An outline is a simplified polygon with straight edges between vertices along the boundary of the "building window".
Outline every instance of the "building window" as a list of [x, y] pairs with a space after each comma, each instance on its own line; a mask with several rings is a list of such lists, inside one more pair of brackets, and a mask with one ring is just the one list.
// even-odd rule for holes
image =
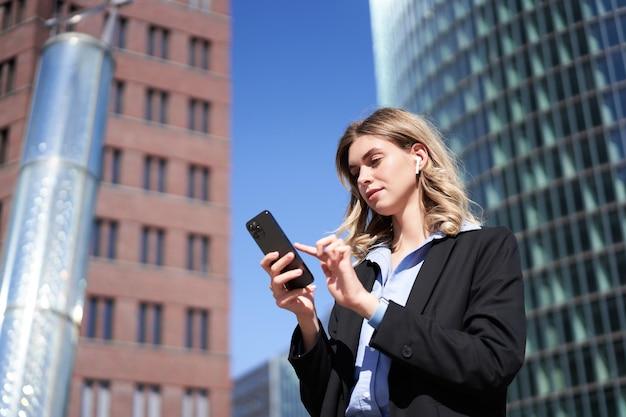
[[209, 121], [210, 103], [206, 101], [194, 99], [190, 99], [188, 109], [188, 129], [191, 130], [208, 134], [209, 132]]
[[147, 54], [151, 56], [158, 57], [166, 60], [168, 57], [169, 30], [155, 25], [150, 25], [148, 29], [147, 48]]
[[86, 379], [83, 383], [81, 394], [81, 402], [80, 417], [110, 417], [110, 385], [109, 381], [103, 380], [96, 380]]
[[86, 323], [85, 336], [89, 338], [95, 338], [107, 340], [111, 340], [113, 335], [113, 319], [114, 301], [112, 298], [108, 298], [92, 296], [88, 298], [85, 321]]
[[143, 302], [139, 304], [138, 323], [138, 332], [137, 339], [138, 343], [146, 344], [159, 345], [161, 344], [162, 314], [162, 306], [159, 304]]
[[[70, 4], [68, 10], [68, 16], [77, 15], [82, 9], [83, 8], [73, 4]], [[66, 23], [66, 31], [69, 32], [73, 31], [76, 29], [73, 22], [72, 24], [71, 20], [70, 22]]]
[[164, 241], [165, 231], [160, 228], [146, 226], [142, 228], [142, 232], [140, 254], [140, 259], [141, 263], [162, 266], [164, 262]]
[[7, 29], [13, 25], [21, 22], [24, 18], [25, 4], [25, 0], [8, 0], [1, 4], [0, 5], [0, 31]]
[[[75, 4], [71, 1], [65, 0], [56, 0], [55, 5], [53, 11], [53, 17], [63, 19], [81, 10], [79, 6]], [[66, 27], [66, 31], [72, 31], [73, 26], [70, 22]]]
[[4, 128], [0, 129], [0, 165], [7, 163], [8, 157], [9, 131], [9, 126]]
[[15, 58], [11, 58], [4, 61], [0, 62], [0, 97], [11, 92], [15, 89], [16, 62]]
[[152, 122], [157, 122], [163, 124], [167, 124], [167, 115], [168, 93], [150, 88], [146, 92], [146, 96], [145, 119]]
[[160, 388], [158, 385], [142, 384], [137, 384], [133, 398], [133, 408], [132, 417], [161, 417], [161, 405]]
[[210, 406], [208, 390], [200, 388], [187, 388], [184, 393], [182, 400], [181, 417], [210, 417]]
[[197, 309], [189, 308], [186, 315], [185, 332], [185, 347], [191, 349], [208, 350], [209, 311], [205, 309]]
[[104, 148], [103, 157], [103, 161], [101, 169], [102, 171], [101, 175], [102, 181], [107, 182], [114, 184], [120, 184], [120, 174], [121, 166], [122, 150], [108, 146]]
[[189, 49], [188, 53], [189, 57], [189, 64], [190, 66], [207, 70], [209, 69], [210, 43], [208, 40], [196, 37], [192, 37], [189, 41]]
[[53, 14], [55, 16], [62, 14], [65, 3], [65, 0], [56, 0], [54, 9]]
[[118, 225], [117, 221], [99, 218], [95, 218], [93, 224], [91, 247], [90, 256], [103, 257], [109, 259], [115, 259], [116, 255], [118, 230]]
[[127, 35], [128, 19], [124, 17], [118, 15], [115, 24], [113, 36], [112, 41], [112, 46], [116, 47], [121, 49], [126, 48], [126, 39]]
[[113, 85], [113, 90], [111, 95], [112, 99], [110, 102], [110, 112], [120, 115], [123, 114], [124, 95], [125, 87], [125, 83], [121, 81], [116, 80]]
[[206, 273], [209, 271], [209, 244], [210, 240], [209, 237], [195, 234], [189, 234], [187, 241], [187, 257], [186, 268], [191, 271], [196, 271]]
[[4, 235], [3, 230], [4, 223], [3, 223], [4, 203], [1, 199], [0, 201], [0, 250], [2, 247]]
[[10, 0], [0, 5], [0, 21], [1, 23], [0, 30], [4, 30], [8, 28], [12, 25], [12, 12], [13, 2]]
[[146, 190], [155, 191], [164, 193], [166, 188], [166, 168], [167, 164], [165, 159], [149, 155], [144, 158], [143, 187]]
[[207, 167], [191, 164], [188, 169], [188, 186], [187, 195], [188, 197], [205, 201], [209, 201], [210, 177], [210, 169]]
[[211, 0], [188, 0], [188, 6], [190, 7], [197, 8], [202, 10], [209, 11], [210, 9], [211, 4]]

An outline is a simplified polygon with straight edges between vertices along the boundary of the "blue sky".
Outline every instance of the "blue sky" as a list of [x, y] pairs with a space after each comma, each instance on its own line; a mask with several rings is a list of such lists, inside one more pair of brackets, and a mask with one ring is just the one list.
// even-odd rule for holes
[[[289, 237], [294, 241], [311, 244], [337, 227], [341, 222], [349, 196], [339, 183], [334, 168], [335, 145], [349, 122], [366, 116], [376, 105], [376, 99], [368, 0], [321, 0], [317, 2], [232, 0], [233, 41], [232, 61], [233, 105], [232, 109], [231, 250], [231, 318], [230, 327], [231, 375], [237, 377], [255, 368], [270, 357], [286, 352], [295, 322], [293, 314], [277, 308], [268, 288], [269, 278], [259, 266], [262, 254], [244, 227], [246, 221], [264, 209], [272, 211]], [[317, 280], [316, 303], [320, 315], [326, 314], [333, 304], [324, 283], [324, 277], [315, 258], [304, 257]]]

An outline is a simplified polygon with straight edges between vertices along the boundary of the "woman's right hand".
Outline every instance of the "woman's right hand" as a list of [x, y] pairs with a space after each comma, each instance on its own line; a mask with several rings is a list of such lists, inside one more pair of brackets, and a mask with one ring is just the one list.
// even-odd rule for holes
[[291, 251], [279, 259], [279, 252], [270, 252], [260, 262], [262, 268], [267, 272], [270, 277], [270, 289], [278, 307], [285, 309], [292, 312], [299, 318], [302, 316], [311, 318], [315, 316], [314, 293], [316, 285], [310, 285], [304, 288], [298, 288], [289, 290], [284, 286], [287, 282], [300, 276], [302, 273], [302, 269], [296, 269], [280, 273], [294, 259], [294, 255]]
[[270, 252], [260, 262], [261, 267], [267, 272], [270, 277], [270, 289], [278, 307], [292, 312], [295, 314], [302, 333], [304, 349], [307, 350], [314, 344], [320, 329], [314, 302], [314, 293], [316, 286], [312, 284], [304, 288], [297, 288], [289, 290], [285, 287], [285, 283], [301, 275], [302, 269], [296, 269], [280, 273], [294, 259], [294, 255], [291, 251], [279, 259], [279, 252]]

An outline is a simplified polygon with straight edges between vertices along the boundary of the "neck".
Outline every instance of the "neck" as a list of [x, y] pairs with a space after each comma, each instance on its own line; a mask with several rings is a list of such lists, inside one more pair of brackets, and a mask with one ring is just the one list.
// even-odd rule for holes
[[417, 212], [405, 213], [400, 216], [393, 216], [392, 221], [394, 234], [392, 245], [396, 252], [405, 252], [406, 250], [410, 250], [420, 245], [425, 240], [429, 233], [426, 228], [424, 216], [423, 212], [421, 210]]

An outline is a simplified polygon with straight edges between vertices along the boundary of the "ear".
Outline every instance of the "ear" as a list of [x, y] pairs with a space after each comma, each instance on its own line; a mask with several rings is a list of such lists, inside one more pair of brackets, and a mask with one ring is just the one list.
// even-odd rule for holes
[[426, 165], [428, 158], [429, 157], [427, 148], [422, 144], [420, 143], [416, 143], [412, 146], [411, 151], [411, 152], [416, 158], [421, 158], [421, 163], [420, 161], [419, 166], [416, 166], [416, 169], [420, 170]]

